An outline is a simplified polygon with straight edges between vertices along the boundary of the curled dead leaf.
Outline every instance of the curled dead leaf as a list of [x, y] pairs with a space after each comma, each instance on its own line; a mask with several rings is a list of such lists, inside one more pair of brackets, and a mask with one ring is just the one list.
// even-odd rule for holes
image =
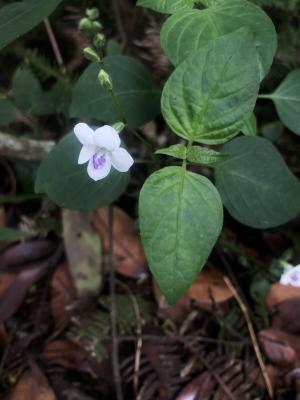
[[[116, 268], [117, 272], [125, 276], [133, 278], [144, 278], [148, 273], [147, 264], [140, 238], [136, 231], [133, 220], [123, 211], [117, 207], [113, 207], [113, 253], [116, 259]], [[108, 207], [96, 210], [94, 214], [94, 224], [100, 235], [102, 242], [104, 254], [109, 254], [108, 219]]]
[[287, 300], [289, 300], [296, 297], [300, 298], [300, 287], [296, 287], [289, 285], [283, 285], [279, 283], [278, 283], [271, 285], [271, 286], [266, 300], [268, 308], [271, 309], [275, 306]]
[[10, 400], [56, 400], [57, 398], [54, 392], [49, 385], [48, 381], [39, 367], [35, 364], [31, 362], [30, 370], [24, 373], [14, 389], [10, 398]]
[[211, 310], [215, 304], [219, 306], [230, 300], [233, 296], [233, 295], [224, 281], [224, 274], [215, 268], [211, 269], [205, 270], [201, 272], [196, 281], [193, 283], [188, 292], [189, 297], [197, 302], [200, 307], [206, 310]]
[[300, 347], [300, 339], [298, 336], [292, 335], [276, 329], [269, 328], [259, 332], [259, 340], [262, 347], [269, 360], [276, 365], [285, 368], [292, 368], [299, 364], [300, 359], [299, 355]]

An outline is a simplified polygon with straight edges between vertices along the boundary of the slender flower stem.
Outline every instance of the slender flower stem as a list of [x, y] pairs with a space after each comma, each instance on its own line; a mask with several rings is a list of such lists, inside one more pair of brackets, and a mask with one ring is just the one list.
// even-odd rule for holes
[[263, 99], [271, 99], [272, 97], [272, 95], [268, 94], [262, 94], [258, 95], [258, 98]]

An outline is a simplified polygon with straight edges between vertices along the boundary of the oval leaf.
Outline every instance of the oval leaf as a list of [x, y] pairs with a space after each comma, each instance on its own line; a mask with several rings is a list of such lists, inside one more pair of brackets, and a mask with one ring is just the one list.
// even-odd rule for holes
[[208, 148], [197, 146], [192, 146], [188, 151], [187, 156], [187, 160], [194, 163], [213, 166], [217, 164], [219, 162], [229, 157], [226, 154], [220, 153], [214, 150]]
[[241, 130], [242, 133], [247, 136], [256, 136], [257, 134], [257, 121], [256, 117], [254, 113], [252, 113], [251, 116], [244, 121], [244, 124]]
[[182, 61], [192, 52], [202, 47], [214, 39], [233, 32], [243, 27], [247, 27], [253, 33], [256, 51], [255, 56], [258, 62], [261, 80], [267, 73], [272, 63], [277, 47], [277, 35], [273, 24], [271, 20], [263, 10], [257, 6], [244, 0], [219, 0], [211, 4], [209, 8], [202, 10], [191, 10], [183, 11], [172, 16], [165, 23], [161, 32], [161, 37], [162, 45], [167, 55], [173, 64], [177, 65]]
[[25, 0], [21, 2], [16, 2], [3, 7], [0, 10], [0, 50], [19, 37], [29, 31], [38, 24], [43, 21], [44, 18], [51, 14], [62, 0]]
[[278, 114], [283, 124], [296, 134], [300, 136], [300, 68], [291, 72], [284, 80], [274, 93], [268, 96], [274, 101]]
[[165, 155], [177, 158], [182, 159], [182, 160], [186, 158], [187, 149], [185, 145], [183, 144], [174, 144], [176, 145], [172, 145], [167, 148], [160, 149], [155, 152], [155, 154], [158, 154]]
[[78, 156], [81, 149], [81, 145], [73, 133], [70, 133], [59, 142], [59, 143], [42, 162], [39, 168], [35, 188], [36, 193], [46, 193], [50, 199], [62, 207], [81, 210], [91, 210], [108, 205], [118, 198], [125, 190], [129, 181], [129, 173], [121, 173], [113, 168], [108, 177], [96, 182], [91, 179], [87, 173], [87, 164], [81, 165], [77, 165]]
[[179, 135], [189, 140], [194, 140], [204, 143], [212, 144], [223, 143], [236, 134], [242, 126], [246, 117], [253, 111], [259, 88], [259, 81], [257, 64], [255, 60], [255, 50], [253, 45], [251, 33], [246, 29], [242, 29], [234, 33], [217, 39], [205, 47], [194, 53], [178, 66], [167, 82], [163, 91], [162, 100], [162, 112], [170, 128]]
[[[130, 127], [135, 128], [140, 126], [153, 119], [160, 111], [160, 98], [161, 92], [147, 68], [137, 60], [126, 56], [118, 55], [120, 56], [111, 56], [104, 59], [105, 66], [111, 77], [115, 95], [120, 105], [124, 111], [125, 117]], [[91, 64], [84, 72], [79, 79], [74, 88], [71, 109], [71, 116], [83, 119], [94, 119], [108, 123], [114, 123], [122, 118], [108, 91], [102, 87], [98, 82], [99, 64]]]
[[193, 8], [195, 0], [138, 0], [137, 5], [151, 9], [158, 12], [168, 14], [172, 14], [178, 11], [182, 11], [184, 10]]
[[294, 175], [290, 172], [281, 156], [275, 147], [267, 139], [256, 137], [239, 137], [224, 146], [223, 151], [232, 156], [227, 160], [218, 164], [216, 168], [216, 185], [220, 192], [224, 204], [230, 214], [240, 222], [251, 227], [256, 228], [264, 229], [281, 225], [287, 222], [298, 214], [300, 210], [300, 184]]
[[223, 214], [221, 199], [215, 187], [207, 178], [185, 170], [181, 167], [168, 167], [156, 172], [148, 178], [140, 193], [139, 208], [141, 234], [150, 268], [156, 279], [159, 286], [169, 303], [174, 303], [182, 296], [197, 277], [210, 254], [222, 228]]

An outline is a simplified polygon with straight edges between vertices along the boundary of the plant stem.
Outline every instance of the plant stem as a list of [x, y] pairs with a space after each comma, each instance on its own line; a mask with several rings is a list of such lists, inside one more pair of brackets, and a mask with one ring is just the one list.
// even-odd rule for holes
[[117, 400], [123, 400], [123, 396], [121, 379], [119, 367], [118, 341], [117, 330], [117, 319], [116, 304], [115, 293], [116, 285], [115, 272], [115, 268], [113, 260], [113, 207], [110, 205], [108, 209], [108, 219], [109, 241], [109, 256], [110, 278], [110, 318], [111, 322], [112, 344], [112, 358], [113, 370]]
[[257, 98], [264, 99], [272, 99], [273, 96], [270, 94], [261, 94], [257, 96], [259, 97]]
[[112, 5], [118, 30], [120, 34], [121, 39], [124, 46], [126, 46], [127, 38], [125, 30], [123, 25], [122, 20], [120, 13], [118, 0], [112, 0]]

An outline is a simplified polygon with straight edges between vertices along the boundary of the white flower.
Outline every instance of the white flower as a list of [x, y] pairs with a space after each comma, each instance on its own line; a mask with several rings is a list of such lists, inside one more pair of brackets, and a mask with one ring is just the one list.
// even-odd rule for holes
[[293, 266], [291, 264], [285, 263], [285, 269], [280, 279], [280, 283], [284, 285], [290, 285], [296, 287], [300, 287], [300, 264]]
[[83, 146], [80, 152], [78, 160], [78, 164], [83, 164], [88, 162], [87, 172], [91, 179], [97, 181], [106, 177], [109, 173], [112, 166], [120, 172], [127, 172], [133, 164], [134, 161], [130, 154], [125, 149], [120, 147], [121, 141], [118, 132], [110, 126], [106, 125], [93, 131], [86, 123], [78, 123], [74, 128], [74, 132], [77, 138]]

